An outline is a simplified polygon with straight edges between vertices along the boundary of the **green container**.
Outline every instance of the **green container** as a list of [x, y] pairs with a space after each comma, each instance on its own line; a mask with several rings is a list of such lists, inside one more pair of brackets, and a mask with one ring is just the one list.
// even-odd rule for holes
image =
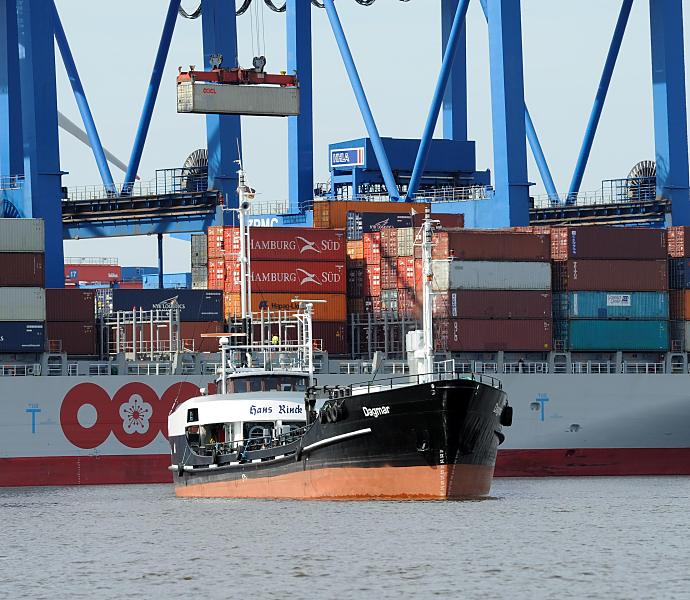
[[567, 333], [566, 343], [569, 350], [574, 351], [661, 351], [666, 352], [669, 348], [669, 330], [668, 321], [654, 320], [597, 320], [580, 319], [562, 322], [565, 326], [559, 323], [555, 328], [556, 335]]
[[554, 317], [560, 319], [635, 319], [668, 320], [669, 314], [669, 303], [668, 292], [632, 292], [579, 291], [574, 292], [554, 294]]

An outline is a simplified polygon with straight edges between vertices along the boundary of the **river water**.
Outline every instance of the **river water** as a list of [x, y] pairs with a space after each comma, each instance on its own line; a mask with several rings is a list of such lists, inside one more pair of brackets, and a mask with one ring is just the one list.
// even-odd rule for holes
[[320, 502], [177, 499], [168, 485], [0, 489], [1, 544], [0, 549], [0, 598], [187, 598], [210, 599], [427, 598], [606, 598], [690, 598], [690, 478], [575, 478], [567, 479], [496, 479], [489, 500], [464, 502]]

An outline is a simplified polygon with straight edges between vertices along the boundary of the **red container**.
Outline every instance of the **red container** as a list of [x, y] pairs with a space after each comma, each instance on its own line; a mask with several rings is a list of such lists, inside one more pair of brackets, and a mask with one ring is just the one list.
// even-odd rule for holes
[[548, 320], [500, 320], [440, 319], [435, 321], [435, 329], [434, 336], [437, 350], [486, 352], [493, 351], [550, 351], [552, 347], [552, 322]]
[[50, 322], [74, 322], [89, 323], [93, 324], [95, 320], [95, 303], [96, 291], [73, 288], [65, 288], [63, 289], [46, 289], [46, 320]]
[[381, 286], [381, 266], [368, 265], [364, 270], [363, 278], [363, 296], [380, 296]]
[[675, 226], [667, 228], [667, 233], [668, 255], [675, 258], [685, 258], [690, 256], [690, 227], [682, 226]]
[[209, 226], [207, 233], [207, 259], [216, 258], [222, 258], [224, 255], [224, 239], [223, 226]]
[[415, 258], [411, 257], [399, 257], [397, 260], [397, 287], [401, 289], [410, 289], [414, 291], [416, 286], [415, 263]]
[[347, 295], [351, 298], [360, 298], [364, 296], [364, 273], [363, 269], [349, 269], [347, 272]]
[[434, 237], [435, 244], [432, 252], [433, 258], [443, 259], [452, 255], [461, 260], [512, 261], [533, 261], [542, 262], [549, 261], [551, 256], [551, 246], [549, 236], [542, 234], [519, 233], [507, 231], [462, 230], [463, 231], [439, 232]]
[[[325, 351], [333, 355], [343, 355], [348, 354], [347, 335], [347, 324], [343, 321], [334, 322], [322, 321], [313, 323], [313, 334], [314, 350]], [[297, 332], [295, 328], [284, 328], [280, 333], [276, 323], [272, 326], [266, 326], [264, 336], [268, 336], [269, 339], [276, 335], [283, 335], [279, 339], [280, 343], [296, 341]], [[255, 328], [255, 339], [259, 339], [260, 333], [257, 325]]]
[[380, 233], [381, 247], [381, 257], [387, 257], [396, 258], [398, 253], [398, 229], [390, 227], [382, 229]]
[[0, 287], [43, 287], [45, 282], [44, 263], [44, 254], [40, 253], [26, 253], [18, 252], [16, 253], [0, 253]]
[[[251, 246], [251, 260], [273, 260], [277, 257], [284, 261], [291, 260], [308, 261], [341, 262], [345, 260], [346, 252], [346, 243], [344, 231], [336, 229], [322, 229], [281, 227], [252, 227], [250, 232]], [[225, 228], [225, 246], [226, 254], [229, 250], [234, 254], [239, 254], [240, 248], [239, 228]]]
[[363, 248], [364, 260], [366, 265], [379, 265], [381, 258], [381, 235], [380, 231], [375, 233], [367, 233], [363, 234]]
[[548, 292], [536, 291], [470, 290], [452, 290], [446, 293], [433, 295], [433, 313], [435, 317], [444, 318], [477, 319], [528, 319], [551, 320], [552, 316], [552, 294]]
[[370, 313], [376, 316], [381, 316], [381, 301], [380, 296], [372, 296], [364, 299], [364, 313]]
[[54, 352], [63, 352], [69, 355], [84, 356], [93, 356], [97, 354], [97, 335], [96, 326], [91, 315], [91, 323], [73, 322], [51, 321], [46, 324], [46, 334], [48, 341], [48, 348]]
[[79, 264], [64, 264], [65, 281], [84, 282], [118, 282], [122, 280], [122, 268], [118, 265]]
[[398, 289], [398, 312], [401, 318], [412, 319], [419, 319], [421, 316], [421, 298], [418, 301], [414, 288], [409, 289]]
[[624, 292], [639, 291], [664, 291], [668, 290], [667, 260], [569, 260], [565, 262], [556, 262], [553, 266], [553, 286], [555, 291], [620, 291]]
[[117, 287], [120, 289], [143, 289], [143, 281], [120, 281]]
[[381, 262], [381, 289], [386, 289], [388, 290], [397, 289], [398, 282], [397, 259], [392, 257], [382, 257]]
[[207, 283], [208, 289], [224, 289], [226, 276], [225, 269], [225, 260], [222, 258], [208, 258], [208, 276]]
[[570, 259], [617, 259], [640, 260], [663, 259], [667, 256], [667, 240], [666, 231], [661, 229], [596, 226], [582, 226], [580, 227], [560, 227], [552, 228], [551, 235], [551, 243], [553, 259], [559, 261], [564, 261]]
[[[346, 271], [344, 262], [270, 261], [251, 260], [252, 282], [252, 293], [284, 292], [289, 293], [321, 293], [346, 294]], [[231, 266], [226, 264], [226, 273], [225, 292], [240, 292], [240, 266], [237, 262]]]
[[[439, 221], [440, 229], [445, 230], [452, 230], [464, 228], [464, 214], [438, 213], [432, 212], [431, 216], [433, 220]], [[425, 217], [424, 213], [418, 213], [413, 216], [413, 226], [417, 228], [422, 226]]]

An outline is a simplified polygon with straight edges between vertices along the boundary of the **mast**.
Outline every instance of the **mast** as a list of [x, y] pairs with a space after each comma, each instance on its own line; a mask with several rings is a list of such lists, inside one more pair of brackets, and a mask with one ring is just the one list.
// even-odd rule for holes
[[248, 281], [249, 275], [249, 257], [250, 253], [249, 240], [249, 232], [246, 218], [246, 214], [249, 209], [249, 200], [246, 195], [247, 189], [245, 178], [245, 173], [240, 162], [240, 167], [238, 171], [239, 219], [240, 249], [238, 260], [240, 264], [240, 285], [241, 315], [243, 322], [247, 319], [250, 305], [249, 302], [249, 296], [251, 292], [250, 285]]
[[423, 319], [425, 373], [429, 374], [433, 374], [434, 363], [433, 326], [432, 303], [432, 283], [433, 279], [432, 262], [432, 221], [429, 206], [425, 211], [425, 218], [423, 222], [422, 239], [423, 282]]

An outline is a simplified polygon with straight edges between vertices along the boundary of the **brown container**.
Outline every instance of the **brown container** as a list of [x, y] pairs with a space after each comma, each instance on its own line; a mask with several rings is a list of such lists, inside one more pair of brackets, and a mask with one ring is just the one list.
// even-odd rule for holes
[[690, 320], [690, 290], [669, 290], [669, 306], [670, 320]]
[[[462, 214], [438, 213], [432, 212], [431, 216], [433, 220], [438, 221], [441, 230], [452, 230], [464, 228], [464, 215]], [[422, 226], [425, 215], [421, 212], [413, 215], [413, 226], [417, 228]]]
[[[313, 321], [334, 321], [346, 319], [346, 296], [341, 294], [308, 294], [307, 299], [314, 301]], [[251, 303], [251, 311], [256, 314], [262, 311], [277, 315], [277, 311], [287, 311], [294, 312], [299, 309], [299, 302], [292, 302], [297, 299], [295, 294], [285, 293], [273, 293], [269, 294], [252, 294]], [[232, 319], [241, 317], [241, 305], [239, 293], [226, 293], [224, 295], [224, 307], [226, 319]]]
[[583, 226], [579, 227], [556, 227], [551, 229], [551, 243], [553, 260], [564, 261], [570, 259], [616, 259], [641, 260], [662, 259], [667, 256], [667, 242], [666, 231], [661, 229], [595, 226]]
[[668, 290], [667, 260], [569, 260], [565, 262], [557, 262], [553, 264], [553, 285], [555, 291], [620, 291], [624, 292], [639, 291], [664, 291]]
[[46, 328], [46, 335], [49, 350], [53, 352], [63, 352], [69, 355], [82, 356], [95, 356], [97, 353], [97, 335], [96, 328], [92, 315], [90, 323], [52, 321], [47, 323]]
[[398, 228], [385, 228], [380, 231], [381, 241], [381, 257], [397, 258], [398, 253]]
[[208, 289], [224, 289], [226, 276], [225, 267], [225, 262], [224, 258], [209, 258], [208, 263], [208, 274], [207, 285]]
[[504, 231], [462, 230], [463, 231], [439, 232], [434, 237], [435, 244], [432, 252], [433, 258], [442, 259], [452, 255], [461, 260], [515, 261], [535, 261], [542, 262], [550, 260], [551, 247], [549, 235], [510, 232]]
[[491, 351], [550, 351], [552, 347], [552, 322], [548, 320], [500, 320], [440, 319], [435, 321], [435, 329], [434, 336], [437, 350], [490, 352]]
[[421, 299], [417, 297], [414, 288], [410, 289], [397, 289], [398, 311], [400, 318], [413, 319], [420, 319], [422, 314]]
[[70, 322], [93, 323], [95, 320], [95, 290], [80, 289], [74, 288], [65, 288], [61, 289], [46, 289], [46, 320], [50, 322]]
[[529, 319], [552, 320], [552, 294], [548, 292], [525, 290], [512, 291], [494, 290], [452, 290], [446, 293], [433, 295], [433, 312], [435, 317], [442, 318], [481, 319]]
[[12, 253], [0, 253], [0, 287], [43, 287], [45, 282], [44, 263], [44, 254], [40, 253], [32, 253], [14, 252]]
[[668, 255], [674, 258], [685, 258], [690, 256], [690, 227], [684, 226], [675, 226], [667, 228], [667, 233]]
[[415, 271], [415, 258], [408, 256], [397, 258], [397, 287], [401, 289], [409, 289], [414, 290], [416, 286]]
[[381, 290], [390, 290], [397, 289], [398, 285], [397, 258], [382, 257], [381, 262]]
[[363, 292], [363, 296], [380, 296], [381, 286], [381, 266], [369, 265], [364, 269]]
[[[400, 214], [401, 210], [401, 202], [344, 201], [315, 201], [313, 206], [314, 212], [314, 228], [325, 228], [342, 229], [346, 228], [347, 212], [372, 213], [382, 213], [386, 214], [395, 213]], [[428, 204], [420, 203], [414, 203], [414, 211], [423, 215]]]
[[348, 269], [347, 274], [347, 296], [351, 298], [358, 298], [363, 297], [364, 293], [363, 291], [364, 283], [364, 273], [363, 269]]
[[[277, 261], [265, 261], [251, 260], [252, 294], [260, 294], [280, 292], [296, 294], [308, 294], [321, 293], [346, 294], [346, 270], [344, 261], [340, 262]], [[226, 266], [225, 292], [239, 293], [241, 285], [240, 268], [239, 263]]]
[[[273, 260], [277, 258], [284, 261], [344, 261], [346, 254], [346, 244], [345, 235], [343, 230], [283, 227], [252, 227], [250, 233], [251, 247], [250, 256], [251, 260]], [[239, 228], [226, 227], [224, 235], [224, 247], [227, 259], [229, 253], [234, 256], [240, 254], [240, 243]]]
[[224, 255], [224, 228], [221, 226], [209, 226], [207, 233], [207, 255], [208, 259], [215, 258], [222, 258]]
[[364, 260], [366, 265], [376, 265], [380, 264], [381, 256], [381, 232], [376, 232], [374, 233], [367, 233], [363, 234], [363, 250]]

